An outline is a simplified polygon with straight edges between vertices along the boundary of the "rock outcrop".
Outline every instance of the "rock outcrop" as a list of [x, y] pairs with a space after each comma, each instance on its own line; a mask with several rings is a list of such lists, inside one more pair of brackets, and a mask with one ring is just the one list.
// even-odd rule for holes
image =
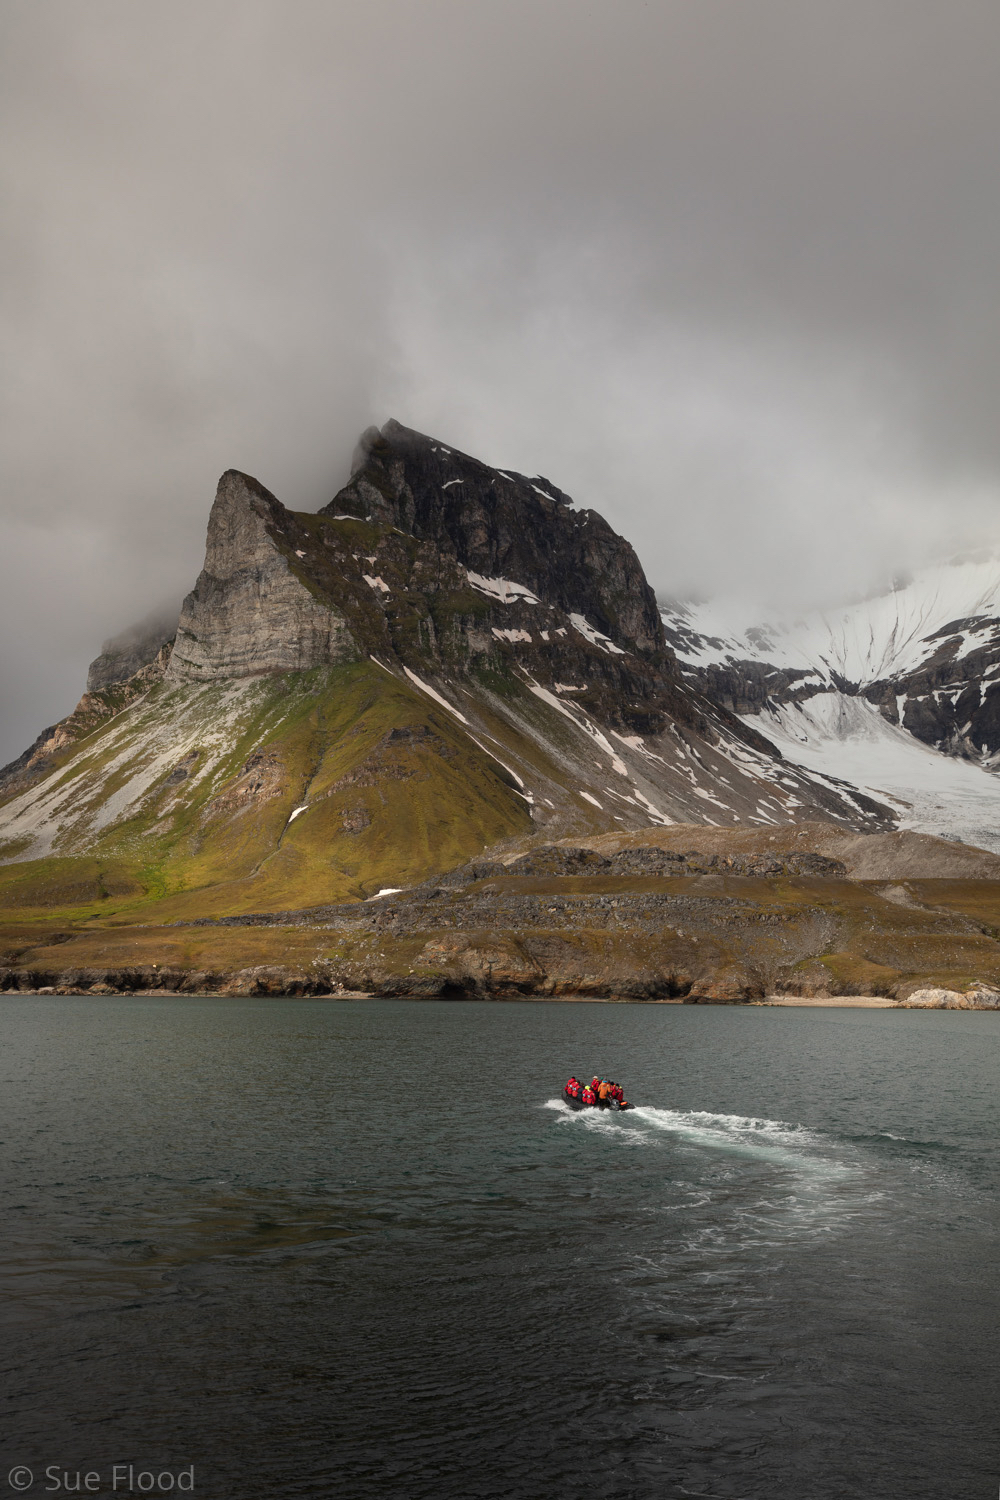
[[[653, 595], [631, 546], [594, 512], [579, 510], [548, 480], [497, 469], [393, 422], [365, 436], [352, 477], [318, 514], [290, 510], [253, 478], [231, 469], [221, 478], [209, 521], [204, 568], [184, 604], [172, 644], [147, 627], [109, 644], [93, 667], [94, 690], [0, 781], [0, 885], [19, 906], [66, 907], [122, 901], [131, 915], [164, 900], [172, 917], [295, 909], [440, 878], [488, 849], [523, 850], [543, 829], [546, 843], [689, 824], [773, 828], [810, 815], [858, 832], [891, 826], [889, 809], [832, 777], [814, 776], [781, 757], [769, 741], [683, 679], [666, 641]], [[611, 875], [667, 873], [676, 861], [649, 849], [612, 861]], [[683, 872], [736, 873], [738, 864], [690, 860], [696, 841], [677, 851]], [[761, 875], [794, 868], [767, 855], [738, 865]]]
[[[496, 469], [392, 420], [363, 434], [350, 481], [319, 514], [337, 521], [364, 523], [356, 532], [347, 527], [352, 553], [339, 552], [341, 581], [313, 562], [312, 581], [326, 596], [341, 598], [354, 628], [376, 654], [388, 649], [409, 669], [470, 673], [518, 668], [545, 689], [564, 696], [608, 725], [631, 732], [656, 733], [672, 722], [711, 735], [713, 722], [770, 755], [774, 747], [683, 684], [665, 639], [654, 596], [632, 547], [595, 512], [575, 509], [571, 500], [547, 479]], [[368, 584], [367, 616], [375, 602], [386, 629], [358, 621], [344, 583], [359, 564]], [[336, 527], [327, 539], [327, 549], [337, 548]]]
[[922, 742], [951, 755], [993, 767], [1000, 758], [1000, 683], [995, 679], [1000, 663], [1000, 621], [995, 616], [955, 620], [926, 638], [924, 657], [917, 668], [864, 686], [863, 696], [878, 707], [888, 722], [900, 724]]
[[777, 863], [785, 872], [803, 875], [841, 872], [850, 880], [872, 882], [921, 880], [1000, 881], [1000, 855], [980, 848], [907, 830], [860, 833], [834, 823], [802, 820], [782, 826], [711, 828], [688, 823], [640, 833], [608, 833], [586, 840], [587, 848], [607, 856], [623, 854], [640, 843], [654, 845], [671, 858], [692, 860], [691, 849], [698, 848], [697, 859], [716, 868], [724, 866], [746, 874], [762, 860]]
[[681, 663], [685, 678], [712, 699], [741, 715], [756, 715], [769, 708], [805, 703], [819, 694], [835, 693], [867, 700], [889, 721], [940, 752], [994, 769], [1000, 762], [1000, 557], [976, 555], [927, 568], [913, 578], [899, 581], [886, 593], [783, 624], [721, 632], [711, 605], [665, 602], [662, 612], [667, 640]]
[[555, 877], [679, 877], [717, 873], [770, 879], [779, 876], [847, 879], [847, 868], [843, 862], [808, 851], [702, 853], [697, 850], [678, 852], [657, 846], [630, 846], [605, 854], [588, 846], [542, 845], [509, 862], [476, 860], [449, 873], [446, 882], [449, 886], [466, 885], [492, 876]]
[[[588, 718], [629, 737], [680, 729], [710, 743], [738, 741], [770, 759], [781, 759], [769, 741], [683, 681], [665, 640], [656, 602], [632, 547], [593, 511], [580, 511], [548, 480], [497, 469], [392, 421], [363, 435], [351, 480], [317, 516], [289, 511], [257, 481], [231, 470], [222, 478], [210, 520], [205, 567], [184, 605], [168, 672], [169, 682], [211, 681], [293, 671], [369, 657], [412, 674], [469, 678], [479, 691], [484, 678], [520, 678], [529, 690], [571, 721]], [[844, 814], [839, 792], [816, 786], [811, 798], [837, 818]], [[868, 799], [855, 799], [850, 818], [884, 820], [886, 814]]]
[[351, 511], [433, 543], [438, 553], [453, 556], [463, 568], [487, 580], [510, 580], [571, 617], [582, 616], [594, 630], [622, 648], [662, 655], [665, 641], [656, 601], [633, 548], [594, 510], [577, 510], [570, 498], [543, 476], [527, 477], [508, 470], [499, 470], [391, 420], [380, 431], [373, 428], [363, 435], [350, 482], [325, 509], [329, 514]]
[[1000, 1010], [1000, 992], [986, 985], [975, 985], [969, 989], [961, 992], [940, 987], [926, 987], [913, 990], [895, 1002], [900, 1008], [980, 1010]]
[[[115, 662], [111, 652], [97, 674], [97, 679], [106, 678], [104, 687], [88, 689], [72, 713], [55, 725], [45, 729], [21, 756], [0, 770], [0, 798], [7, 798], [29, 789], [57, 766], [62, 755], [70, 753], [80, 740], [146, 694], [150, 688], [164, 678], [171, 657], [172, 641], [168, 639], [157, 650], [154, 655], [124, 680], [115, 674], [128, 668], [129, 660], [124, 654]], [[105, 659], [103, 653], [91, 667], [91, 672]], [[137, 655], [147, 655], [147, 643]]]
[[234, 679], [270, 673], [294, 672], [357, 659], [359, 653], [343, 615], [331, 601], [318, 599], [294, 572], [285, 546], [292, 518], [281, 503], [254, 479], [231, 469], [222, 476], [209, 520], [205, 565], [192, 593], [184, 600], [167, 678], [174, 682]]
[[171, 646], [177, 629], [177, 611], [156, 612], [118, 636], [104, 642], [100, 655], [92, 662], [88, 670], [87, 694], [95, 694], [128, 681], [157, 661], [165, 647]]

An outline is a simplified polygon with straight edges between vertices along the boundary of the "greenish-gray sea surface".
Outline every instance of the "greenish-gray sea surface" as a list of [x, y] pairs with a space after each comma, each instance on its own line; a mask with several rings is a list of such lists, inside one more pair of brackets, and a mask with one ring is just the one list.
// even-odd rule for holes
[[[997, 1258], [1000, 1017], [993, 1014], [584, 1004], [9, 996], [0, 999], [4, 1421], [1, 1486], [15, 1465], [31, 1471], [30, 1496], [55, 1492], [51, 1475], [97, 1474], [107, 1495], [115, 1464], [155, 1478], [157, 1495], [184, 1471], [201, 1500], [313, 1496], [384, 1500], [463, 1497], [732, 1497], [737, 1500], [980, 1500], [1000, 1487]], [[559, 1093], [569, 1071], [602, 1071], [621, 1080], [639, 1108], [624, 1116], [569, 1113]]]

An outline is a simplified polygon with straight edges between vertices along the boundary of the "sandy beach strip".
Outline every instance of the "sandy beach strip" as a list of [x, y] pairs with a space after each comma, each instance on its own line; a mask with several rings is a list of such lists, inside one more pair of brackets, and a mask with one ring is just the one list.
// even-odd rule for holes
[[891, 998], [870, 996], [837, 996], [811, 997], [782, 995], [768, 997], [763, 1003], [771, 1006], [825, 1008], [893, 1008], [895, 1003]]

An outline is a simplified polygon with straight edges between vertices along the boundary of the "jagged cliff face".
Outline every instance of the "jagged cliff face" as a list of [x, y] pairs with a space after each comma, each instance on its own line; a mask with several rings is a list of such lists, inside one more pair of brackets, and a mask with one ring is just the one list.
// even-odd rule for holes
[[371, 528], [375, 551], [364, 558], [367, 578], [386, 622], [390, 646], [414, 668], [432, 659], [460, 673], [486, 667], [516, 668], [546, 686], [564, 683], [584, 707], [598, 713], [605, 722], [646, 731], [661, 729], [670, 719], [701, 726], [705, 708], [683, 689], [666, 646], [653, 595], [631, 546], [592, 511], [579, 512], [551, 482], [495, 469], [391, 421], [382, 431], [365, 433], [352, 480], [320, 514], [332, 517], [358, 516]]
[[550, 482], [498, 471], [393, 422], [363, 438], [359, 465], [349, 484], [316, 516], [289, 511], [252, 477], [231, 470], [221, 479], [209, 523], [205, 567], [183, 606], [167, 674], [170, 682], [219, 681], [276, 672], [299, 671], [371, 657], [418, 671], [470, 674], [514, 670], [621, 729], [654, 733], [675, 722], [704, 734], [715, 721], [737, 738], [766, 751], [758, 736], [684, 685], [665, 641], [656, 602], [632, 548], [592, 511], [579, 512]]
[[[350, 531], [349, 555], [331, 538], [341, 578], [358, 565], [385, 622], [385, 633], [365, 631], [371, 648], [392, 650], [405, 665], [464, 673], [510, 669], [566, 696], [614, 727], [655, 733], [675, 721], [704, 732], [710, 707], [684, 687], [666, 644], [654, 597], [631, 546], [592, 511], [580, 511], [549, 481], [495, 469], [392, 421], [363, 435], [351, 481], [319, 515]], [[331, 577], [313, 573], [313, 586], [335, 592]], [[741, 727], [727, 720], [728, 731], [742, 737]]]
[[95, 690], [0, 778], [0, 859], [9, 900], [44, 906], [80, 890], [140, 912], [153, 900], [162, 916], [279, 909], [359, 896], [426, 878], [503, 841], [574, 836], [683, 822], [772, 825], [811, 816], [866, 830], [892, 821], [883, 806], [842, 783], [783, 761], [766, 739], [684, 680], [666, 643], [653, 596], [631, 547], [592, 512], [579, 512], [550, 482], [495, 469], [393, 423], [365, 435], [354, 475], [318, 515], [291, 511], [251, 477], [230, 470], [222, 478], [210, 517], [204, 569], [182, 609], [173, 642], [136, 646], [143, 664], [123, 681], [116, 677], [138, 658], [123, 649], [105, 650], [94, 669]]
[[282, 504], [256, 481], [236, 471], [229, 471], [221, 478], [209, 521], [205, 565], [191, 594], [184, 600], [167, 676], [171, 682], [221, 681], [272, 673], [305, 671], [321, 666], [358, 659], [358, 648], [334, 602], [317, 599], [294, 573], [282, 538], [287, 538], [292, 520]]
[[864, 686], [864, 698], [875, 704], [891, 723], [899, 723], [923, 743], [993, 769], [1000, 761], [1000, 682], [996, 679], [1000, 665], [1000, 616], [960, 618], [927, 636], [925, 656], [915, 668]]
[[[592, 628], [631, 650], [662, 657], [665, 641], [655, 599], [632, 547], [593, 510], [577, 510], [568, 496], [541, 475], [531, 479], [508, 470], [499, 470], [391, 421], [380, 432], [371, 428], [362, 438], [352, 479], [325, 510], [328, 514], [360, 513], [416, 536], [475, 576], [515, 580], [548, 606], [587, 619]], [[526, 624], [543, 624], [529, 615]]]

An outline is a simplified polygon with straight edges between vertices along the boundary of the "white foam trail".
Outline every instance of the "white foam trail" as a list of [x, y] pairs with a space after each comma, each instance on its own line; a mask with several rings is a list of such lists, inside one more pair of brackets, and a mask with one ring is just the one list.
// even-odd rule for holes
[[[745, 1172], [748, 1201], [731, 1203], [726, 1228], [720, 1226], [696, 1236], [699, 1254], [712, 1248], [710, 1241], [728, 1253], [739, 1243], [751, 1248], [766, 1243], [782, 1244], [791, 1235], [823, 1233], [844, 1228], [883, 1194], [852, 1151], [833, 1139], [807, 1127], [780, 1120], [704, 1111], [637, 1107], [625, 1115], [594, 1110], [572, 1111], [562, 1099], [552, 1098], [543, 1106], [559, 1113], [561, 1126], [573, 1123], [625, 1146], [667, 1149], [674, 1162], [666, 1168], [672, 1177], [677, 1170], [685, 1180], [694, 1168], [693, 1153], [715, 1158], [719, 1165], [710, 1171], [712, 1185], [699, 1186], [703, 1205], [719, 1191], [730, 1195]], [[755, 1165], [781, 1174], [762, 1177], [749, 1169]]]
[[843, 1162], [825, 1154], [831, 1143], [807, 1128], [784, 1121], [702, 1111], [679, 1111], [646, 1106], [633, 1108], [625, 1118], [616, 1113], [592, 1111], [573, 1112], [561, 1099], [551, 1099], [545, 1105], [602, 1133], [614, 1133], [624, 1140], [650, 1145], [657, 1137], [647, 1128], [680, 1137], [685, 1143], [734, 1156], [747, 1157], [790, 1170], [808, 1178], [842, 1177], [853, 1170]]
[[562, 1116], [565, 1123], [572, 1121], [578, 1123], [586, 1128], [605, 1134], [614, 1134], [618, 1139], [634, 1144], [648, 1145], [652, 1143], [651, 1138], [646, 1132], [627, 1128], [620, 1114], [615, 1111], [589, 1109], [574, 1111], [562, 1100], [554, 1098], [546, 1101], [543, 1107], [554, 1110]]
[[765, 1138], [776, 1142], [819, 1143], [821, 1138], [804, 1127], [780, 1120], [693, 1110], [674, 1110], [638, 1105], [633, 1113], [662, 1129], [701, 1134], [722, 1139]]
[[683, 1111], [644, 1106], [634, 1107], [625, 1118], [615, 1112], [590, 1110], [574, 1112], [561, 1099], [551, 1099], [544, 1105], [593, 1128], [615, 1132], [625, 1139], [639, 1139], [649, 1144], [655, 1138], [636, 1128], [644, 1124], [681, 1138], [688, 1143], [735, 1155], [745, 1156], [821, 1176], [841, 1175], [851, 1171], [845, 1164], [824, 1154], [832, 1144], [808, 1128], [780, 1120], [700, 1111]]
[[746, 1155], [798, 1167], [843, 1170], [842, 1164], [817, 1157], [814, 1153], [826, 1144], [819, 1136], [805, 1128], [783, 1121], [701, 1111], [681, 1111], [638, 1106], [634, 1112], [637, 1120], [644, 1120], [655, 1128], [681, 1136], [694, 1143], [735, 1154]]

